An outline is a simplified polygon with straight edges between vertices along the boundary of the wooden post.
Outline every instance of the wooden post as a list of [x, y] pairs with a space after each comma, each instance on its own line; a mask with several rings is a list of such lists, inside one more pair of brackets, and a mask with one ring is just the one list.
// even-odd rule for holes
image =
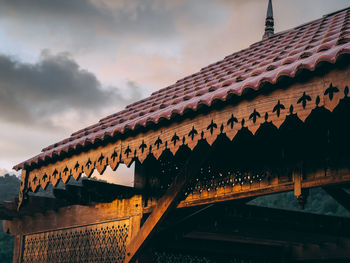
[[303, 177], [302, 164], [298, 164], [297, 167], [293, 169], [293, 173], [294, 189], [294, 195], [296, 196], [298, 204], [300, 209], [304, 210], [306, 202], [307, 202], [307, 198], [309, 194], [309, 189], [302, 189], [302, 181]]
[[299, 165], [293, 169], [293, 173], [294, 189], [294, 194], [297, 198], [301, 196], [302, 192], [302, 169], [300, 165]]
[[145, 189], [146, 185], [146, 171], [145, 173], [146, 168], [145, 165], [141, 165], [140, 162], [136, 161], [135, 164], [134, 182], [134, 188], [142, 190]]
[[16, 235], [14, 239], [14, 243], [13, 258], [13, 263], [21, 263], [22, 261], [23, 246], [24, 242], [23, 243], [24, 236], [22, 235]]
[[176, 206], [178, 200], [181, 195], [182, 191], [190, 180], [192, 178], [200, 171], [200, 168], [209, 155], [209, 151], [202, 152], [194, 151], [189, 158], [186, 163], [182, 170], [174, 180], [164, 195], [158, 202], [156, 207], [146, 221], [136, 236], [129, 244], [126, 249], [125, 263], [131, 262], [135, 260], [141, 250], [147, 242], [157, 229], [157, 228], [172, 208]]

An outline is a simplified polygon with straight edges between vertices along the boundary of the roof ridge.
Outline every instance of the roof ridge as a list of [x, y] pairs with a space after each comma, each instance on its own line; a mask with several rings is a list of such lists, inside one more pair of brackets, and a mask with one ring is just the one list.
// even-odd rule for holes
[[323, 15], [323, 19], [324, 18], [334, 15], [338, 13], [340, 13], [348, 9], [350, 10], [350, 6], [345, 8], [344, 8], [333, 12], [328, 14]]
[[[287, 29], [276, 33], [272, 36], [270, 38], [264, 39], [253, 43], [248, 47], [251, 47], [259, 43], [266, 41], [268, 41], [281, 35], [286, 33], [300, 28], [305, 26], [316, 22], [320, 20], [324, 20], [326, 18], [342, 12], [349, 9], [350, 11], [350, 5], [349, 7], [341, 9], [342, 10], [335, 11], [331, 13], [326, 14], [321, 17], [304, 23], [296, 26], [292, 28]], [[242, 50], [244, 50], [243, 48]], [[238, 52], [240, 52], [239, 50]]]
[[222, 61], [226, 58], [230, 56], [232, 56], [238, 53], [246, 50], [257, 44], [267, 41], [269, 41], [286, 33], [297, 29], [304, 26], [314, 23], [325, 18], [342, 12], [348, 9], [350, 10], [350, 6], [348, 7], [340, 10], [324, 15], [321, 17], [304, 23], [294, 27], [276, 33], [272, 36], [266, 39], [263, 39], [259, 41], [255, 42], [251, 44], [246, 48], [241, 49], [230, 54], [221, 59], [218, 60], [220, 61], [215, 62], [203, 67], [198, 71], [197, 72], [184, 77], [178, 80], [174, 83], [151, 93], [151, 97], [152, 96], [158, 93], [171, 87], [175, 84], [182, 81], [191, 76], [195, 74], [199, 73], [204, 69], [212, 65]]

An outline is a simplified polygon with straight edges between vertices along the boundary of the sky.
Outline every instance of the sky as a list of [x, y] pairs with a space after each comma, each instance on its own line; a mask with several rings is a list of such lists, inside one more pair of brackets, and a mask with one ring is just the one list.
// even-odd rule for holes
[[[267, 4], [267, 0], [77, 0], [0, 0], [0, 176], [11, 170], [14, 165], [38, 154], [44, 147], [67, 137], [73, 132], [96, 122], [103, 117], [123, 109], [126, 105], [150, 95], [154, 91], [172, 84], [177, 80], [198, 71], [203, 67], [221, 59], [260, 40], [263, 35]], [[275, 31], [280, 32], [321, 17], [324, 15], [350, 6], [350, 0], [274, 0]]]

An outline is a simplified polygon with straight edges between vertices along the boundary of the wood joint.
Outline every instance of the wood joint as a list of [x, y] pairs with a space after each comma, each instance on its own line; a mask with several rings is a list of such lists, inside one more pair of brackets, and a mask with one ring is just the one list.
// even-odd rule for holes
[[161, 223], [170, 211], [175, 208], [178, 203], [183, 190], [191, 180], [193, 178], [200, 172], [200, 168], [207, 159], [209, 155], [210, 151], [208, 149], [205, 153], [196, 151], [192, 152], [186, 163], [184, 167], [176, 177], [166, 192], [159, 200], [155, 208], [145, 222], [133, 240], [129, 244], [126, 248], [125, 263], [134, 262], [139, 254], [141, 250], [154, 233], [159, 227]]

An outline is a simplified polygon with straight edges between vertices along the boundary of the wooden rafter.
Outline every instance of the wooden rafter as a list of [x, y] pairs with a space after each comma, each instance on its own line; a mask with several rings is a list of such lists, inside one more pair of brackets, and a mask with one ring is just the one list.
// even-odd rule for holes
[[135, 188], [121, 185], [112, 184], [101, 181], [83, 179], [80, 185], [75, 185], [69, 184], [65, 185], [65, 188], [54, 188], [53, 191], [54, 196], [58, 199], [63, 200], [70, 204], [83, 204], [87, 205], [93, 202], [106, 203], [111, 202], [116, 199], [120, 199], [129, 198], [134, 195], [141, 191], [135, 191]]
[[[194, 213], [198, 208], [188, 208], [178, 209], [172, 212], [171, 219], [165, 221], [163, 225], [167, 226], [154, 238], [152, 246], [161, 251], [189, 251], [202, 254], [209, 253], [219, 254], [224, 253], [237, 255], [243, 251], [238, 250], [233, 252], [234, 248], [241, 247], [250, 248], [243, 254], [250, 255], [253, 248], [262, 248], [260, 252], [253, 254], [257, 256], [266, 256], [265, 249], [272, 248], [278, 249], [270, 256], [275, 256], [277, 252], [285, 255], [285, 248], [290, 249], [290, 255], [299, 258], [307, 257], [312, 260], [323, 258], [335, 258], [335, 252], [339, 251], [342, 258], [350, 258], [349, 253], [345, 253], [344, 247], [350, 245], [349, 219], [340, 217], [269, 208], [240, 204], [236, 202], [228, 202], [212, 206], [200, 214], [188, 219], [186, 224], [173, 224], [174, 217]], [[310, 247], [316, 253], [312, 255], [309, 251]], [[330, 251], [332, 247], [332, 253], [328, 254], [321, 250]], [[223, 244], [227, 245], [226, 249], [222, 249]]]

